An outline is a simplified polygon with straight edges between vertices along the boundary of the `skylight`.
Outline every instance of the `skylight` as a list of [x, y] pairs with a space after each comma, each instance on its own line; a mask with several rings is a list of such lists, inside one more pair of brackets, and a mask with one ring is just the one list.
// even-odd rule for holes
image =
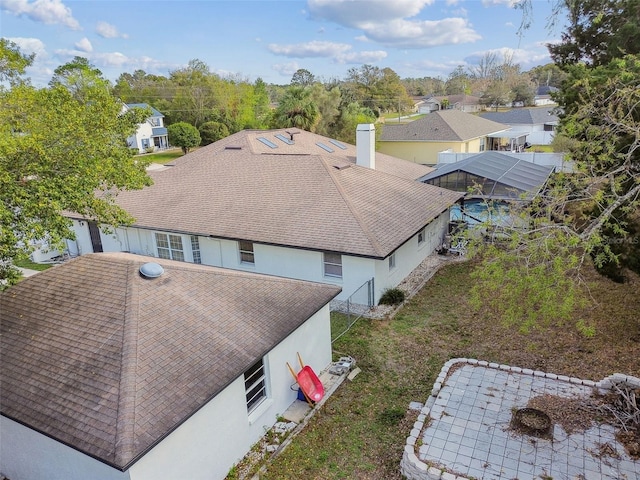
[[294, 143], [294, 141], [281, 134], [278, 134], [274, 136], [283, 142], [289, 145], [293, 145]]
[[272, 142], [266, 138], [264, 137], [258, 137], [258, 139], [259, 141], [273, 149], [278, 148], [277, 145]]
[[347, 147], [338, 141], [333, 139], [330, 139], [329, 142], [341, 149], [343, 150], [347, 149]]
[[330, 153], [334, 152], [334, 150], [328, 146], [320, 142], [317, 142], [316, 145], [320, 147], [326, 151]]

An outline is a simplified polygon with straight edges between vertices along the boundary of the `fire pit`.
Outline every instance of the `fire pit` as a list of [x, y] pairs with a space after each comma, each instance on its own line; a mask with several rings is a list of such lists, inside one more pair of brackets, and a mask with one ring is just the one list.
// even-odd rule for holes
[[552, 434], [552, 423], [550, 417], [546, 413], [541, 410], [533, 408], [521, 408], [514, 411], [512, 418], [511, 425], [513, 429], [522, 433], [534, 436], [550, 438]]

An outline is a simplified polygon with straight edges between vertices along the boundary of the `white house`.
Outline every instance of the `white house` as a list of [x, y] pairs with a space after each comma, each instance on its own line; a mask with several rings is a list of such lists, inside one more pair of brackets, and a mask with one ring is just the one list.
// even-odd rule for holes
[[369, 304], [376, 304], [385, 289], [396, 286], [441, 243], [448, 227], [449, 209], [463, 194], [415, 181], [433, 169], [375, 152], [374, 125], [360, 125], [356, 147], [302, 130], [243, 131], [181, 157], [170, 166], [150, 172], [154, 185], [139, 191], [121, 192], [115, 200], [136, 219], [133, 225], [107, 233], [96, 224], [79, 217], [73, 218], [76, 240], [67, 242], [71, 255], [103, 251], [125, 251], [158, 257], [338, 285], [343, 289], [339, 300], [345, 300], [367, 282], [373, 294]]
[[0, 474], [14, 480], [93, 480], [222, 479], [297, 398], [286, 363], [295, 364], [298, 352], [316, 372], [331, 364], [329, 303], [339, 291], [339, 287], [123, 253], [102, 253], [82, 256], [28, 278], [0, 294]]
[[554, 107], [535, 107], [531, 108], [517, 108], [500, 112], [485, 112], [480, 114], [481, 117], [495, 122], [499, 122], [510, 126], [510, 131], [522, 135], [526, 135], [527, 141], [533, 145], [548, 145], [552, 142], [559, 120], [558, 116], [554, 112]]
[[168, 148], [168, 133], [167, 129], [164, 125], [164, 115], [154, 108], [145, 103], [133, 103], [123, 105], [123, 112], [135, 108], [150, 108], [153, 114], [143, 123], [139, 125], [136, 133], [127, 138], [127, 145], [131, 148], [136, 149], [141, 153], [145, 153], [148, 149], [161, 150]]

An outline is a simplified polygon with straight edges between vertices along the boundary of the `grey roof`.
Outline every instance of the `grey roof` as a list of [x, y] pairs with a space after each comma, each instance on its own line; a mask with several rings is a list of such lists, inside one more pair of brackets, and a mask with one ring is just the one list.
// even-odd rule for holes
[[[324, 306], [341, 291], [337, 286], [267, 276], [122, 253], [103, 253], [85, 255], [30, 277], [0, 294], [0, 410], [1, 414], [113, 466], [124, 470], [225, 388], [229, 384]], [[147, 262], [156, 262], [164, 268], [164, 273], [154, 280], [141, 277], [139, 267]]]
[[[372, 258], [385, 258], [460, 198], [459, 193], [424, 184], [416, 180], [433, 169], [377, 153], [375, 170], [355, 165], [356, 146], [343, 144], [343, 150], [322, 136], [303, 131], [293, 134], [294, 144], [290, 146], [275, 135], [291, 136], [284, 130], [268, 131], [242, 131], [177, 159], [173, 168], [149, 172], [155, 184], [140, 191], [121, 192], [116, 201], [136, 219], [134, 225], [140, 228], [178, 232], [320, 251], [330, 251]], [[330, 153], [316, 144], [320, 142], [334, 151]], [[276, 148], [264, 144], [259, 138], [268, 139]]]
[[502, 112], [484, 112], [480, 114], [481, 117], [490, 120], [503, 123], [509, 125], [529, 125], [552, 124], [556, 124], [559, 119], [553, 112], [554, 108], [544, 107], [539, 107], [535, 108], [517, 108]]
[[164, 117], [164, 115], [156, 109], [153, 107], [146, 103], [129, 103], [125, 105], [130, 109], [133, 108], [150, 108], [152, 112], [152, 117]]
[[537, 194], [539, 190], [546, 182], [555, 167], [538, 165], [528, 161], [504, 154], [492, 151], [488, 151], [467, 158], [458, 162], [447, 164], [443, 164], [435, 171], [423, 177], [421, 181], [429, 181], [456, 171], [462, 171], [498, 182], [514, 189], [532, 194]]
[[418, 142], [423, 141], [450, 142], [466, 141], [504, 130], [509, 126], [454, 109], [437, 111], [426, 115], [420, 119], [404, 124], [396, 125], [387, 123], [382, 129], [381, 141], [389, 141]]
[[165, 127], [156, 127], [152, 128], [152, 135], [155, 136], [163, 136], [168, 134], [167, 128]]

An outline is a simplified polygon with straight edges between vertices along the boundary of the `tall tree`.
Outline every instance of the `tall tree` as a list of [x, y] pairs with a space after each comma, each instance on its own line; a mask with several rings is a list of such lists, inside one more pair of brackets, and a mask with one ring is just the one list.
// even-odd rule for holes
[[[102, 224], [117, 226], [133, 221], [128, 214], [117, 206], [114, 200], [120, 190], [141, 188], [151, 182], [145, 171], [146, 163], [141, 157], [134, 159], [126, 144], [126, 139], [144, 119], [144, 112], [137, 110], [121, 114], [122, 104], [104, 87], [106, 80], [101, 80], [70, 88], [63, 81], [56, 81], [48, 88], [36, 89], [25, 82], [0, 91], [0, 278], [12, 283], [17, 277], [13, 262], [27, 257], [33, 249], [33, 242], [45, 239], [54, 247], [61, 246], [65, 238], [73, 238], [69, 219], [62, 214], [66, 211], [75, 212], [93, 219]], [[15, 76], [19, 71], [9, 73]]]
[[315, 76], [309, 71], [305, 69], [298, 69], [293, 75], [290, 84], [293, 86], [300, 86], [304, 87], [313, 85], [316, 81]]
[[11, 85], [24, 81], [23, 77], [27, 67], [31, 66], [35, 58], [35, 54], [27, 55], [21, 52], [17, 44], [4, 38], [0, 38], [0, 82], [8, 81]]
[[569, 65], [584, 61], [593, 66], [605, 65], [615, 58], [619, 58], [625, 55], [640, 53], [640, 0], [564, 0], [563, 3], [570, 20], [568, 28], [562, 35], [562, 42], [549, 45], [551, 56], [555, 63], [561, 65]]
[[76, 56], [72, 61], [58, 67], [54, 70], [54, 74], [48, 85], [53, 87], [60, 86], [65, 88], [76, 98], [80, 101], [85, 102], [90, 99], [85, 95], [95, 92], [96, 89], [101, 89], [110, 90], [111, 86], [108, 80], [104, 79], [100, 70], [89, 63], [88, 59]]
[[309, 131], [314, 131], [316, 125], [319, 120], [319, 112], [318, 107], [312, 98], [310, 88], [294, 86], [288, 88], [280, 103], [274, 112], [272, 123], [272, 128], [282, 128], [295, 127]]
[[[633, 12], [605, 8], [602, 16], [588, 13], [570, 16], [571, 23], [563, 40], [576, 39], [575, 48], [556, 52], [557, 65], [567, 73], [557, 98], [561, 108], [559, 134], [568, 140], [569, 157], [575, 164], [575, 173], [557, 175], [544, 192], [522, 210], [522, 224], [509, 230], [506, 247], [484, 246], [484, 261], [476, 273], [477, 283], [474, 290], [478, 307], [500, 309], [508, 319], [524, 328], [538, 327], [541, 323], [571, 320], [587, 334], [593, 331], [571, 315], [584, 292], [581, 287], [580, 267], [591, 259], [598, 268], [622, 266], [640, 271], [640, 246], [633, 233], [639, 231], [640, 183], [640, 58], [638, 54], [620, 56], [623, 50], [605, 47], [597, 33], [601, 25], [618, 25], [617, 20], [608, 16], [628, 16]], [[562, 3], [572, 12], [584, 12], [577, 2], [567, 0]], [[592, 7], [609, 7], [611, 2], [603, 0], [598, 2], [584, 2]], [[617, 45], [624, 40], [616, 38], [617, 33], [611, 32], [610, 44]], [[620, 1], [617, 6], [628, 6], [634, 2]], [[582, 32], [595, 32], [589, 38]]]

